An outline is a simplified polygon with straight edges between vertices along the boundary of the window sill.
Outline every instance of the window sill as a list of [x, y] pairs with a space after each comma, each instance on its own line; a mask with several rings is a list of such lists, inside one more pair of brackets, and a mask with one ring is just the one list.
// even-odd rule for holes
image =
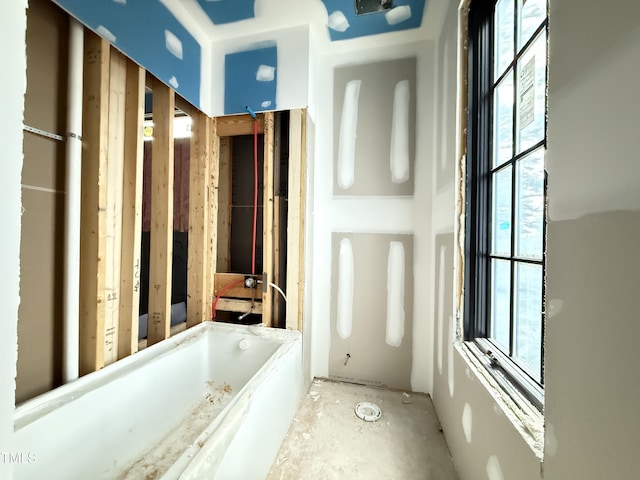
[[544, 446], [544, 416], [509, 380], [499, 369], [493, 368], [483, 352], [472, 342], [457, 342], [456, 347], [467, 364], [474, 373], [502, 411], [529, 446], [538, 459], [542, 462]]

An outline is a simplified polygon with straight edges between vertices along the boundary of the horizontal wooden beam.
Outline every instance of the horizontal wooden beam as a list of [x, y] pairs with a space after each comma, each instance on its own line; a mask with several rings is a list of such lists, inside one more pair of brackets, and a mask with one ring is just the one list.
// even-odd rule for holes
[[216, 310], [221, 311], [227, 311], [241, 313], [245, 313], [262, 314], [262, 303], [257, 301], [233, 299], [221, 298], [218, 302], [216, 306]]
[[[215, 273], [214, 278], [214, 296], [219, 296], [222, 291], [224, 297], [230, 298], [261, 299], [262, 293], [262, 288], [245, 288], [243, 283], [245, 275], [243, 274], [231, 273]], [[229, 285], [236, 283], [237, 284], [229, 288]]]
[[[221, 137], [244, 135], [254, 135], [254, 119], [248, 114], [244, 114], [240, 115], [235, 115], [220, 117], [216, 117], [217, 135]], [[258, 133], [260, 134], [264, 133], [264, 114], [257, 114], [258, 126]]]

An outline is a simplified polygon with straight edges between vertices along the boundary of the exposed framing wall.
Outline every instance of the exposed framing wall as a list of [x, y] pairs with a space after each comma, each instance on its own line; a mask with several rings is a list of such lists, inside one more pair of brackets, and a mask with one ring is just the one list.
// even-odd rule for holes
[[176, 98], [173, 90], [152, 77], [146, 78], [145, 71], [126, 58], [102, 39], [87, 30], [85, 54], [84, 112], [85, 120], [83, 164], [87, 166], [83, 174], [81, 293], [81, 336], [80, 341], [81, 373], [85, 374], [138, 351], [138, 318], [140, 295], [142, 200], [144, 90], [147, 82], [153, 87], [154, 132], [151, 183], [151, 228], [148, 345], [170, 337], [173, 212], [173, 120], [176, 103], [193, 115], [190, 176], [188, 315], [187, 324], [191, 326], [209, 319], [216, 258], [218, 164], [219, 138], [215, 132], [215, 121]]
[[[279, 161], [280, 145], [279, 124], [276, 113], [268, 112], [257, 116], [259, 134], [264, 134], [263, 184], [263, 254], [262, 291], [259, 305], [255, 291], [240, 286], [224, 288], [243, 279], [243, 274], [224, 273], [229, 267], [229, 249], [231, 218], [231, 195], [227, 188], [220, 184], [217, 255], [217, 271], [215, 277], [214, 296], [225, 296], [217, 301], [217, 309], [227, 311], [246, 313], [262, 313], [262, 324], [275, 327], [282, 312], [274, 295], [279, 295], [269, 284], [285, 277], [280, 270], [280, 256], [283, 251], [287, 253], [286, 272], [286, 292], [288, 296], [284, 325], [289, 329], [302, 330], [304, 267], [304, 221], [306, 182], [306, 110], [292, 110], [290, 114], [289, 137], [289, 151], [288, 204], [286, 248], [281, 234], [282, 200], [275, 192], [280, 176]], [[220, 176], [229, 186], [232, 157], [232, 143], [229, 138], [238, 135], [250, 135], [254, 133], [254, 121], [248, 114], [216, 118], [216, 135], [219, 139], [220, 151], [214, 153], [220, 166]]]
[[[85, 120], [83, 164], [88, 166], [83, 173], [81, 279], [81, 317], [80, 342], [81, 374], [85, 374], [138, 351], [138, 321], [142, 201], [143, 128], [145, 73], [102, 39], [87, 30], [85, 60]], [[180, 108], [192, 115], [192, 127], [189, 190], [189, 233], [187, 299], [187, 327], [209, 320], [214, 299], [225, 285], [238, 279], [237, 275], [221, 273], [214, 278], [214, 272], [229, 268], [231, 136], [253, 134], [254, 122], [249, 115], [240, 115], [213, 119], [182, 102]], [[173, 121], [177, 98], [171, 88], [154, 79], [146, 78], [146, 83], [152, 86], [154, 125], [151, 173], [151, 233], [149, 283], [148, 346], [171, 336], [171, 291], [173, 212]], [[275, 173], [279, 171], [274, 164], [279, 148], [275, 140], [276, 124], [274, 111], [258, 115], [258, 132], [264, 134], [263, 189], [263, 285], [248, 296], [245, 289], [229, 290], [229, 297], [218, 300], [220, 310], [261, 313], [265, 325], [274, 326], [274, 290], [266, 285], [278, 278], [280, 248], [275, 248], [281, 215], [276, 216]], [[301, 329], [304, 264], [305, 146], [305, 111], [291, 112], [289, 172], [289, 203], [287, 239], [287, 287], [292, 298], [286, 308], [286, 328]]]

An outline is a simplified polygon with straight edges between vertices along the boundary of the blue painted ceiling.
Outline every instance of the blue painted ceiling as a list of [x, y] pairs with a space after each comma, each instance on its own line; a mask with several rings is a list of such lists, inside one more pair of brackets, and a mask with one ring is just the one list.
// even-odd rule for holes
[[[317, 7], [318, 23], [325, 25], [330, 41], [337, 42], [367, 36], [419, 28], [422, 23], [427, 0], [197, 0], [188, 8], [180, 4], [181, 0], [52, 0], [88, 27], [102, 36], [190, 102], [206, 111], [200, 100], [201, 88], [208, 88], [209, 74], [200, 70], [203, 63], [201, 46], [192, 34], [198, 28], [200, 40], [209, 33], [214, 39], [219, 27], [236, 24], [239, 32], [241, 22], [246, 36], [250, 34], [252, 20], [262, 17], [263, 23], [275, 19], [279, 21], [308, 22], [301, 9]], [[225, 69], [225, 113], [243, 112], [247, 102], [253, 110], [275, 109], [278, 69], [278, 43], [273, 39], [273, 47], [265, 49], [247, 45], [235, 45], [236, 51], [227, 53], [223, 65], [213, 65], [214, 69]], [[358, 14], [365, 3], [372, 13]], [[385, 8], [375, 12], [378, 1], [384, 2]], [[177, 13], [181, 20], [177, 19], [172, 11], [186, 14]], [[169, 10], [165, 4], [176, 8]], [[253, 92], [252, 96], [247, 97], [247, 92]], [[234, 95], [241, 89], [242, 95]], [[233, 35], [229, 29], [226, 34]]]

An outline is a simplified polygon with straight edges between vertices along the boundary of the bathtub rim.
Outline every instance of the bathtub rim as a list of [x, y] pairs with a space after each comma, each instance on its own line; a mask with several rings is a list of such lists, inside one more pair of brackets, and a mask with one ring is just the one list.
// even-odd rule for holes
[[[14, 412], [14, 429], [16, 433], [49, 413], [62, 406], [73, 402], [88, 393], [135, 370], [156, 359], [171, 353], [175, 349], [193, 342], [205, 340], [210, 331], [220, 331], [227, 333], [258, 337], [275, 340], [283, 345], [301, 340], [301, 333], [297, 331], [280, 329], [256, 325], [244, 325], [207, 321], [190, 328], [131, 355], [117, 361], [101, 369], [83, 376], [76, 380], [60, 386], [17, 405]], [[280, 346], [272, 356], [280, 351]], [[262, 371], [263, 364], [258, 371]]]

